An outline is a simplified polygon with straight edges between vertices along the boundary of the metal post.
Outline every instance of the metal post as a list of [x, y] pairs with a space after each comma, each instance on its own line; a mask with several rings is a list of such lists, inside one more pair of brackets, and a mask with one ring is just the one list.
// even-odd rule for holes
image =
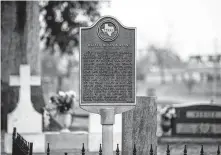
[[16, 138], [16, 134], [17, 136], [16, 131], [16, 127], [13, 128], [12, 141], [12, 155], [15, 155], [16, 151], [17, 151], [16, 148], [15, 142]]
[[105, 154], [109, 155], [112, 155], [113, 153], [112, 154], [113, 150], [113, 125], [102, 125], [102, 145], [103, 151], [104, 153], [102, 154], [107, 155]]
[[33, 153], [33, 142], [31, 142], [29, 148], [30, 146], [29, 151], [29, 155], [32, 155]]
[[115, 121], [115, 116], [114, 109], [112, 108], [108, 108], [106, 109], [101, 109], [100, 112], [101, 117], [102, 131], [102, 150], [104, 151], [102, 151], [104, 155], [113, 155], [113, 125]]

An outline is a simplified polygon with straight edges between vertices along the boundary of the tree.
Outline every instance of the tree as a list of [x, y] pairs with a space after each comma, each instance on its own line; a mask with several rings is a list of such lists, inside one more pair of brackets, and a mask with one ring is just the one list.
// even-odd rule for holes
[[73, 54], [74, 48], [78, 47], [79, 41], [79, 26], [88, 26], [90, 23], [95, 21], [100, 15], [98, 11], [98, 2], [94, 1], [48, 1], [40, 4], [41, 8], [41, 13], [40, 17], [41, 21], [41, 41], [45, 42], [45, 47], [51, 49], [52, 54], [56, 51], [54, 48], [56, 44], [59, 49], [58, 50], [60, 53], [60, 58], [58, 62], [58, 73], [57, 80], [58, 82], [57, 87], [57, 91], [60, 91], [62, 89], [63, 79], [64, 77], [68, 77], [70, 75], [70, 71], [73, 65], [78, 65], [78, 63], [72, 63], [69, 58]]
[[194, 87], [197, 83], [197, 82], [193, 77], [191, 73], [189, 73], [189, 75], [187, 79], [184, 79], [184, 83], [186, 86], [188, 90], [189, 96], [192, 92]]
[[[2, 128], [6, 129], [7, 117], [7, 113], [11, 112], [15, 108], [18, 101], [18, 96], [19, 94], [18, 87], [9, 87], [9, 75], [19, 75], [19, 68], [21, 64], [29, 64], [31, 68], [31, 75], [40, 75], [41, 73], [40, 61], [39, 38], [39, 31], [40, 27], [39, 22], [39, 6], [38, 2], [30, 1], [29, 2], [23, 1], [1, 1], [1, 55], [1, 73], [2, 77], [1, 81], [2, 85], [1, 94], [2, 96], [1, 101], [2, 111], [1, 115], [2, 121]], [[34, 107], [38, 112], [42, 112], [42, 108], [44, 105], [43, 95], [41, 86], [36, 87], [31, 87], [31, 99]]]
[[156, 63], [159, 68], [161, 79], [161, 84], [165, 84], [166, 83], [165, 78], [165, 69], [177, 68], [181, 68], [185, 65], [184, 64], [181, 60], [178, 55], [174, 53], [172, 49], [164, 48], [156, 47], [158, 46], [151, 44], [148, 48], [149, 52], [153, 52], [156, 58]]
[[156, 57], [157, 64], [160, 70], [161, 82], [161, 84], [165, 84], [165, 66], [166, 68], [165, 63], [165, 54], [166, 50], [155, 47], [157, 46], [151, 45], [148, 49], [151, 51], [153, 51]]
[[72, 48], [78, 46], [79, 40], [79, 27], [82, 26], [88, 26], [89, 22], [94, 22], [100, 15], [98, 11], [98, 4], [100, 4], [96, 1], [49, 1], [45, 3], [41, 3], [41, 22], [42, 20], [41, 29], [42, 31], [41, 40], [46, 42], [46, 47], [53, 47], [56, 43], [58, 44], [60, 48], [62, 53], [67, 53], [72, 54], [72, 50], [71, 50], [66, 47], [72, 46]]

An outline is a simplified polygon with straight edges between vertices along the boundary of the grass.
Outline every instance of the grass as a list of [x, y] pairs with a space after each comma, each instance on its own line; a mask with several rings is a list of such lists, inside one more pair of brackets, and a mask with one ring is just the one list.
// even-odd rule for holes
[[[157, 100], [167, 100], [172, 102], [171, 104], [173, 104], [173, 102], [171, 101], [175, 101], [175, 103], [180, 103], [181, 101], [188, 102], [194, 101], [196, 102], [205, 101], [210, 102], [213, 96], [213, 92], [212, 83], [208, 83], [204, 84], [199, 83], [195, 85], [194, 85], [193, 89], [191, 93], [188, 91], [187, 86], [183, 83], [171, 83], [162, 84], [154, 82], [148, 82], [141, 81], [137, 82], [137, 95], [140, 96], [147, 95], [147, 89], [150, 88], [154, 88], [156, 91]], [[217, 90], [216, 101], [219, 105], [221, 102], [221, 83], [218, 83], [217, 86]]]

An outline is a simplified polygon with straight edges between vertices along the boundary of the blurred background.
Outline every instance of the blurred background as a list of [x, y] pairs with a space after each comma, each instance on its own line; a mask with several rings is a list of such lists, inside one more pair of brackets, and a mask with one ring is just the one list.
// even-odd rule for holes
[[41, 29], [40, 33], [41, 37], [42, 65], [42, 73], [45, 91], [45, 100], [49, 100], [48, 97], [59, 90], [65, 91], [70, 90], [74, 90], [79, 98], [79, 46], [78, 42], [79, 38], [79, 26], [91, 26], [100, 16], [109, 15], [116, 17], [123, 25], [137, 28], [137, 95], [146, 95], [148, 88], [154, 88], [159, 99], [178, 102], [183, 101], [209, 101], [212, 99], [217, 102], [220, 102], [221, 90], [221, 28], [221, 20], [219, 16], [221, 12], [219, 8], [221, 2], [218, 0], [211, 1], [207, 0], [197, 1], [181, 1], [170, 0], [165, 2], [161, 0], [153, 1], [140, 1], [136, 3], [133, 1], [119, 1], [114, 0], [110, 1], [89, 2], [82, 5], [77, 2], [41, 2], [42, 7], [40, 17]]
[[[17, 101], [19, 92], [17, 88], [12, 89], [9, 85], [9, 75], [14, 74], [19, 72], [19, 64], [26, 63], [30, 63], [33, 74], [41, 74], [41, 79], [42, 85], [37, 89], [31, 92], [36, 96], [32, 98], [33, 105], [36, 110], [43, 113], [44, 132], [51, 131], [61, 131], [64, 122], [57, 114], [57, 110], [50, 110], [55, 106], [49, 99], [60, 91], [67, 92], [72, 91], [74, 95], [74, 106], [70, 108], [72, 117], [70, 131], [88, 131], [88, 118], [89, 114], [79, 108], [79, 28], [90, 26], [103, 16], [108, 15], [112, 16], [119, 20], [122, 24], [128, 27], [136, 27], [137, 31], [136, 38], [136, 42], [137, 96], [147, 96], [149, 89], [157, 95], [158, 115], [158, 127], [160, 124], [160, 111], [166, 106], [183, 103], [214, 103], [221, 104], [221, 17], [220, 0], [187, 0], [183, 1], [171, 0], [142, 0], [136, 1], [118, 0], [103, 1], [39, 1], [39, 9], [32, 9], [36, 4], [29, 3], [27, 8], [25, 8], [26, 2], [1, 2], [2, 14], [2, 38], [1, 47], [2, 53], [1, 62], [2, 66], [1, 71], [2, 75], [1, 82], [1, 125], [2, 133], [7, 129], [7, 114], [16, 108]], [[22, 17], [25, 10], [28, 15], [39, 16], [39, 22], [30, 18]], [[29, 32], [23, 31], [26, 24], [32, 26], [33, 31]], [[40, 48], [35, 42], [40, 35]], [[27, 38], [31, 40], [27, 44], [23, 41]], [[161, 131], [157, 131], [158, 136], [162, 135]], [[39, 33], [37, 24], [41, 24]], [[24, 40], [23, 36], [28, 36]], [[40, 62], [40, 68], [37, 67]], [[28, 49], [32, 49], [31, 53]]]
[[[220, 11], [221, 1], [217, 0], [210, 1], [210, 0], [181, 1], [171, 0], [166, 1], [160, 0], [153, 1], [149, 0], [132, 1], [120, 0], [122, 1], [113, 0], [111, 1], [39, 1], [40, 15], [39, 13], [40, 31], [40, 46], [42, 87], [43, 93], [44, 103], [35, 106], [42, 106], [42, 104], [49, 108], [54, 106], [49, 102], [50, 97], [61, 91], [67, 92], [71, 90], [75, 92], [75, 101], [73, 109], [73, 118], [77, 121], [73, 121], [75, 127], [81, 126], [83, 120], [77, 122], [78, 116], [86, 118], [88, 114], [82, 111], [79, 107], [79, 27], [91, 26], [97, 20], [101, 17], [106, 15], [110, 15], [116, 18], [125, 26], [137, 28], [136, 42], [137, 46], [136, 52], [137, 56], [137, 96], [146, 96], [148, 89], [152, 89], [156, 93], [158, 106], [159, 109], [167, 105], [186, 102], [211, 102], [221, 104], [221, 24]], [[8, 91], [8, 84], [3, 82], [8, 80], [7, 76], [3, 76], [2, 85], [2, 95]], [[2, 115], [2, 122], [5, 122], [7, 113], [3, 110]], [[2, 109], [6, 106], [7, 98], [2, 98]], [[53, 122], [53, 113], [50, 114]], [[55, 126], [55, 129], [50, 128], [49, 130], [57, 130]], [[2, 128], [7, 125], [4, 123]], [[7, 68], [7, 62], [4, 66]], [[84, 129], [87, 130], [87, 124]]]
[[[85, 112], [78, 107], [79, 89], [79, 26], [91, 26], [100, 16], [110, 15], [116, 17], [123, 25], [137, 28], [137, 34], [136, 38], [137, 48], [137, 96], [146, 96], [148, 89], [153, 89], [157, 96], [158, 107], [159, 111], [165, 106], [180, 103], [192, 102], [196, 103], [201, 102], [205, 102], [209, 103], [212, 101], [221, 104], [221, 18], [219, 18], [221, 11], [218, 6], [221, 5], [219, 0], [209, 1], [210, 0], [192, 1], [179, 1], [173, 0], [165, 1], [161, 0], [153, 1], [148, 1], [144, 0], [136, 3], [133, 1], [121, 1], [114, 0], [110, 1], [88, 2], [83, 3], [75, 2], [41, 2], [42, 9], [40, 14], [41, 32], [42, 70], [44, 98], [47, 102], [50, 96], [59, 91], [65, 91], [72, 90], [76, 93], [75, 114], [84, 115]], [[78, 125], [77, 117], [74, 122], [77, 127]], [[79, 127], [82, 121], [80, 118]]]

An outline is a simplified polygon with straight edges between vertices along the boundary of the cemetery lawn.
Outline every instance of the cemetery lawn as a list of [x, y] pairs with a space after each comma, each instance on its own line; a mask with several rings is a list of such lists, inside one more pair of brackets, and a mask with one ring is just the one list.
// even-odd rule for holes
[[[148, 88], [152, 88], [156, 89], [157, 102], [158, 101], [165, 101], [165, 103], [159, 103], [162, 104], [167, 104], [165, 105], [172, 104], [180, 103], [195, 102], [210, 102], [212, 98], [213, 94], [211, 93], [213, 92], [211, 83], [205, 84], [207, 85], [198, 84], [194, 86], [192, 91], [193, 92], [189, 93], [186, 85], [182, 83], [174, 83], [176, 84], [170, 83], [162, 84], [151, 82], [152, 83], [147, 83], [140, 81], [138, 81], [137, 84], [137, 96], [146, 96], [147, 94], [147, 90]], [[217, 85], [217, 92], [216, 101], [219, 105], [221, 102], [221, 83]]]
[[[190, 102], [203, 101], [208, 102], [211, 98], [211, 94], [206, 93], [202, 93], [201, 87], [197, 85], [194, 89], [192, 94], [189, 94], [184, 85], [180, 84], [174, 84], [156, 85], [152, 87], [152, 86], [147, 84], [137, 83], [138, 87], [138, 96], [145, 96], [147, 91], [146, 91], [148, 87], [147, 86], [154, 88], [156, 88], [156, 92], [158, 104], [158, 106], [163, 105], [173, 104], [185, 102]], [[178, 143], [176, 144], [170, 145], [171, 155], [183, 155], [183, 149], [185, 144]], [[88, 122], [87, 118], [81, 119], [83, 118], [76, 118], [74, 122], [74, 126], [87, 131]], [[193, 144], [187, 144], [188, 154], [193, 155], [199, 155], [200, 153], [200, 147], [201, 147], [198, 143], [197, 145]], [[204, 155], [209, 155], [213, 154], [215, 155], [217, 150], [217, 144], [213, 145], [214, 144], [204, 144], [204, 151], [205, 151]], [[62, 150], [58, 152], [53, 151], [53, 148], [51, 148], [51, 155], [61, 155], [65, 153], [63, 152], [68, 152], [68, 155], [81, 155], [80, 150]], [[166, 144], [158, 144], [158, 148], [157, 149], [158, 155], [165, 155], [166, 153]], [[7, 155], [3, 152], [4, 148], [3, 144], [4, 140], [4, 134], [5, 133], [1, 132], [1, 154], [3, 155]], [[219, 86], [219, 95], [217, 98], [217, 103], [221, 103], [221, 86]], [[98, 155], [98, 152], [86, 152], [86, 155]], [[79, 109], [75, 111], [80, 115], [85, 113], [85, 111], [83, 111]], [[46, 155], [46, 153], [42, 154], [35, 154], [34, 152], [34, 155]], [[75, 108], [79, 108], [78, 106]], [[210, 91], [205, 91], [208, 92]], [[83, 124], [81, 123], [84, 122]]]

